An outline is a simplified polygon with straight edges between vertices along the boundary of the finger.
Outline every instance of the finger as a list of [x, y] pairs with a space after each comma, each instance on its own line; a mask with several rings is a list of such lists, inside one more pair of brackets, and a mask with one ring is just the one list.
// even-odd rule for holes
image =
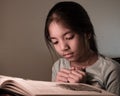
[[56, 80], [54, 81], [59, 82], [67, 82], [68, 75], [61, 72], [58, 72], [57, 77], [56, 75]]
[[75, 79], [74, 81], [74, 79], [69, 77], [68, 79], [69, 83], [77, 83]]
[[68, 80], [67, 79], [69, 76], [70, 71], [67, 69], [61, 69], [57, 74], [56, 81], [61, 82], [67, 82]]
[[71, 74], [69, 74], [69, 78], [71, 78], [77, 82], [83, 80], [86, 76], [87, 75], [83, 72], [79, 70], [75, 70], [71, 71]]
[[68, 78], [71, 78], [75, 80], [82, 79], [84, 76], [81, 74], [76, 72], [72, 72], [71, 75], [70, 73]]
[[86, 67], [75, 67], [75, 70], [80, 70], [85, 72]]
[[70, 71], [75, 70], [75, 67], [71, 67], [70, 70]]
[[63, 68], [59, 70], [61, 71], [59, 72], [62, 72], [68, 74], [70, 73], [70, 70], [68, 69]]
[[69, 74], [68, 80], [70, 83], [74, 83], [83, 82], [84, 78], [81, 74], [77, 75], [71, 74]]
[[68, 79], [64, 77], [59, 77], [55, 80], [58, 82], [63, 82], [67, 83], [68, 81]]
[[75, 75], [79, 76], [79, 74], [80, 74], [84, 76], [87, 74], [83, 71], [79, 70], [72, 70], [71, 73]]
[[68, 76], [69, 74], [62, 71], [59, 71], [57, 75], [59, 76], [57, 77], [64, 77], [68, 78]]

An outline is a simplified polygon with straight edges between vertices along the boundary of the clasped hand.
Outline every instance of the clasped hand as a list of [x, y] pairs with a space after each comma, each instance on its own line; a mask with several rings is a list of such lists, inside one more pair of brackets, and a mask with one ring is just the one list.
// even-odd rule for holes
[[64, 68], [59, 71], [56, 78], [56, 82], [63, 82], [68, 83], [66, 82], [71, 83], [85, 83], [86, 81], [86, 75], [85, 71], [82, 70], [86, 70], [82, 68], [80, 69], [81, 68], [76, 68], [72, 67], [71, 69], [66, 69]]

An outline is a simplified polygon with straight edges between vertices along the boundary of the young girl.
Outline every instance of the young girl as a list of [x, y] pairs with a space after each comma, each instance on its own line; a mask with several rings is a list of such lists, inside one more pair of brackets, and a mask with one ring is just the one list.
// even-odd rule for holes
[[79, 4], [74, 2], [70, 2], [66, 1], [67, 2], [60, 2], [55, 5], [50, 11], [48, 15], [46, 20], [45, 31], [45, 36], [46, 42], [49, 48], [54, 48], [56, 51], [61, 57], [62, 58], [58, 59], [53, 66], [52, 71], [52, 81], [60, 82], [77, 83], [86, 83], [103, 89], [116, 94], [116, 95], [120, 96], [120, 74], [119, 76], [120, 70], [120, 64], [107, 57], [105, 57], [99, 54], [96, 43], [95, 39], [95, 35], [94, 31], [93, 26], [87, 13], [83, 7]]

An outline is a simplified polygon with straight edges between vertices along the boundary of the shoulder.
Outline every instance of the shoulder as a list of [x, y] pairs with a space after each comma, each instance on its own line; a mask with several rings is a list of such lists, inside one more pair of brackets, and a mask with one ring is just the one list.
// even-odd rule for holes
[[99, 75], [97, 74], [102, 75], [109, 75], [109, 73], [113, 72], [113, 71], [118, 73], [120, 69], [120, 64], [114, 60], [108, 57], [101, 55], [100, 56], [99, 54], [98, 59], [95, 64], [92, 65], [87, 68], [88, 71], [90, 72], [94, 72], [94, 74], [96, 74]]
[[120, 64], [114, 60], [108, 57], [100, 55], [99, 57], [99, 61], [101, 65], [102, 66], [104, 66], [102, 67], [109, 69], [107, 68], [112, 69], [120, 68]]
[[112, 78], [118, 78], [118, 76], [120, 72], [120, 64], [114, 60], [108, 57], [103, 56], [99, 57], [102, 58], [100, 60], [101, 64], [100, 62], [101, 67], [101, 71], [104, 77], [104, 79], [107, 78], [105, 79]]
[[112, 92], [119, 92], [120, 77], [119, 73], [120, 75], [120, 64], [114, 60], [108, 57], [101, 57], [101, 60], [103, 63], [102, 62], [103, 68], [102, 70], [104, 83], [106, 86], [107, 90], [108, 90]]

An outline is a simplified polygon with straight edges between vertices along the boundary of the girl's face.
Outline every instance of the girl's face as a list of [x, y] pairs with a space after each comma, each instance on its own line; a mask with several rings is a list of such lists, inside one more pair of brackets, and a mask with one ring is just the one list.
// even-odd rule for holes
[[78, 62], [86, 56], [86, 54], [88, 51], [88, 47], [86, 47], [86, 44], [84, 38], [71, 30], [65, 27], [60, 23], [58, 23], [54, 21], [49, 25], [49, 31], [51, 42], [52, 42], [55, 49], [57, 53], [61, 56], [65, 58], [71, 62]]

